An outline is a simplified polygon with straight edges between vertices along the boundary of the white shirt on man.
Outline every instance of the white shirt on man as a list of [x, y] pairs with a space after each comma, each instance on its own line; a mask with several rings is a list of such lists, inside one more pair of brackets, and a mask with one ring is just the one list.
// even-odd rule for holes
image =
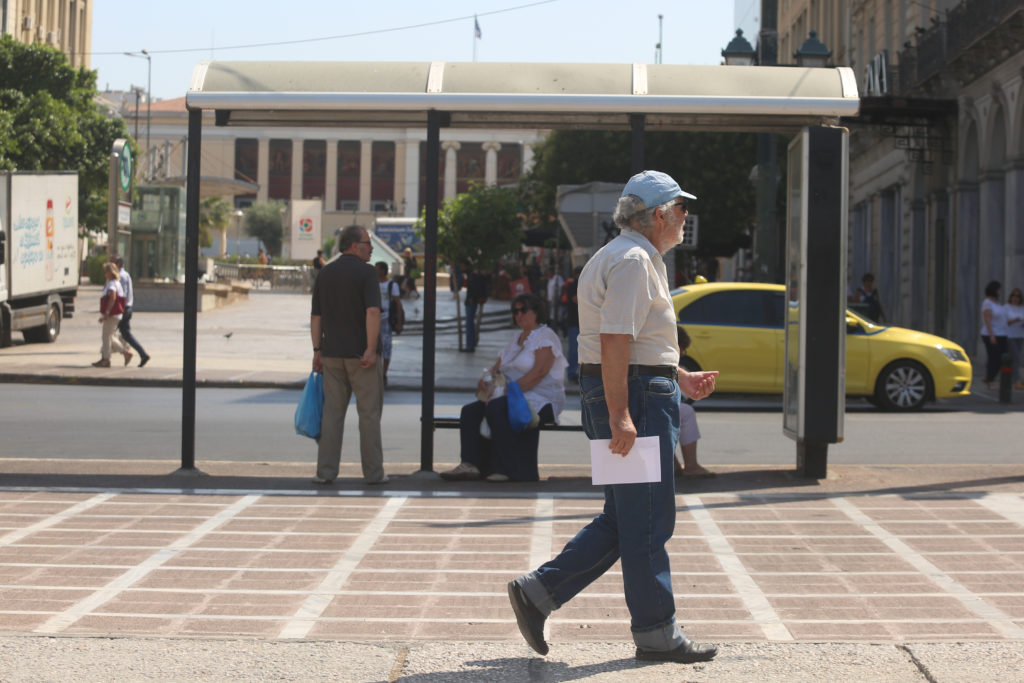
[[119, 271], [119, 280], [126, 300], [125, 307], [129, 308], [133, 307], [133, 289], [132, 280], [130, 274], [122, 267]]
[[665, 266], [660, 254], [647, 238], [633, 230], [623, 229], [620, 234], [597, 252], [585, 266], [580, 276], [578, 293], [580, 330], [579, 339], [579, 359], [581, 363], [596, 364], [601, 362], [600, 334], [625, 334], [631, 336], [629, 364], [677, 366], [679, 357], [675, 314], [669, 292]]

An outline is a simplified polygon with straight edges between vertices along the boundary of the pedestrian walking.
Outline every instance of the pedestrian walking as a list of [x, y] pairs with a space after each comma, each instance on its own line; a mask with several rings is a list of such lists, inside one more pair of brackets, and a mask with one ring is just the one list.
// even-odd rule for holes
[[673, 465], [679, 427], [680, 386], [695, 401], [713, 392], [717, 371], [689, 372], [679, 367], [675, 320], [662, 254], [682, 242], [688, 200], [696, 199], [666, 174], [647, 170], [629, 179], [612, 216], [622, 232], [598, 251], [586, 265], [579, 280], [581, 387], [583, 427], [589, 439], [610, 439], [611, 454], [628, 455], [638, 436], [656, 436], [660, 444], [660, 482], [607, 485], [604, 490], [604, 511], [578, 533], [555, 559], [508, 583], [508, 592], [520, 631], [530, 646], [542, 655], [549, 651], [543, 632], [545, 619], [552, 611], [561, 607], [620, 560], [626, 601], [631, 617], [631, 628], [638, 660], [686, 662], [708, 661], [718, 653], [715, 646], [698, 644], [686, 638], [677, 624], [667, 545], [675, 528], [675, 508]]
[[101, 295], [99, 321], [102, 326], [101, 333], [101, 359], [91, 364], [95, 367], [110, 368], [111, 349], [123, 355], [125, 367], [129, 363], [133, 354], [114, 336], [123, 313], [125, 301], [123, 290], [120, 282], [118, 269], [116, 263], [106, 262], [103, 267], [106, 281], [104, 289]]
[[465, 303], [466, 331], [464, 351], [471, 352], [475, 351], [479, 336], [478, 321], [478, 311], [487, 300], [490, 287], [490, 275], [478, 272], [474, 265], [466, 263], [466, 298]]
[[324, 373], [324, 400], [315, 484], [330, 484], [338, 476], [346, 411], [351, 397], [355, 395], [359, 424], [361, 461], [364, 480], [368, 485], [386, 483], [388, 478], [384, 471], [381, 432], [383, 393], [382, 365], [378, 357], [381, 321], [380, 289], [376, 270], [369, 263], [372, 247], [368, 234], [361, 226], [354, 225], [343, 229], [339, 238], [340, 256], [326, 265], [315, 282], [312, 298], [310, 329], [313, 347], [313, 369]]
[[1018, 390], [1024, 390], [1024, 376], [1022, 376], [1022, 366], [1024, 366], [1024, 295], [1020, 288], [1014, 288], [1009, 294], [1005, 308], [1007, 316], [1008, 331], [1007, 340], [1012, 359], [1014, 388]]
[[401, 293], [399, 285], [389, 279], [389, 267], [386, 261], [379, 261], [374, 264], [378, 277], [381, 299], [381, 317], [380, 328], [382, 371], [382, 379], [384, 386], [387, 386], [387, 375], [392, 355], [392, 331], [400, 333], [404, 324], [404, 314], [401, 301]]
[[572, 277], [563, 284], [563, 297], [566, 310], [565, 322], [568, 341], [568, 378], [572, 381], [578, 381], [578, 337], [580, 329], [579, 314], [578, 287], [579, 278], [583, 269], [580, 265], [573, 269]]
[[982, 303], [982, 318], [981, 331], [982, 339], [987, 355], [987, 360], [984, 380], [986, 387], [990, 390], [996, 390], [994, 383], [997, 378], [1001, 367], [1003, 355], [1008, 352], [1008, 339], [1009, 329], [1007, 311], [1004, 305], [1000, 303], [1001, 291], [1001, 282], [993, 280], [986, 285], [985, 292], [985, 298]]
[[115, 261], [119, 274], [119, 279], [125, 296], [125, 308], [117, 328], [124, 342], [138, 352], [140, 360], [139, 367], [144, 367], [149, 361], [151, 357], [146, 352], [131, 330], [131, 322], [133, 315], [134, 291], [132, 278], [124, 267], [123, 258], [117, 257]]
[[565, 310], [561, 303], [561, 291], [565, 280], [557, 271], [549, 267], [545, 273], [546, 281], [545, 282], [548, 312], [548, 318], [553, 329], [560, 330], [564, 316]]

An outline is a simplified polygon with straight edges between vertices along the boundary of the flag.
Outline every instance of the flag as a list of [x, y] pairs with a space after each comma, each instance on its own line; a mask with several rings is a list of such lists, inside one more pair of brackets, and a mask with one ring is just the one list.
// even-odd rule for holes
[[475, 38], [480, 39], [482, 38], [482, 33], [476, 16], [474, 16], [474, 30]]

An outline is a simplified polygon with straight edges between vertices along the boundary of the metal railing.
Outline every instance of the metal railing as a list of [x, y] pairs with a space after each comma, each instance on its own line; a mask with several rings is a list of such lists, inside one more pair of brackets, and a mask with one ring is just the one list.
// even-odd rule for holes
[[1019, 0], [965, 0], [949, 11], [929, 29], [919, 34], [917, 44], [900, 52], [898, 70], [898, 86], [900, 92], [905, 93], [925, 83], [970, 49], [985, 49], [979, 43], [1010, 20], [1017, 13], [1024, 12], [1024, 4]]
[[214, 266], [214, 278], [216, 282], [223, 282], [236, 280], [250, 283], [254, 288], [282, 289], [304, 291], [310, 291], [313, 281], [312, 269], [307, 266], [284, 266], [253, 264], [236, 264], [217, 262]]

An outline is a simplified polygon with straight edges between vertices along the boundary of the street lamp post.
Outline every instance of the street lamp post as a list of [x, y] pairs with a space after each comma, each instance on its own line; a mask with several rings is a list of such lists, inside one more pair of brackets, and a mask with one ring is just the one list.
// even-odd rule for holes
[[[137, 52], [123, 52], [127, 56], [141, 58], [147, 59], [147, 101], [146, 156], [148, 158], [150, 154], [151, 113], [151, 55], [144, 49]], [[138, 113], [136, 110], [136, 125], [138, 121]], [[151, 172], [151, 168], [146, 170]]]
[[742, 29], [737, 29], [735, 36], [721, 53], [727, 65], [750, 66], [755, 64], [756, 52], [747, 39], [743, 37], [743, 33]]
[[241, 220], [245, 214], [241, 209], [236, 209], [234, 213], [236, 232], [236, 264], [240, 263], [240, 230]]
[[817, 31], [811, 30], [807, 39], [794, 54], [798, 66], [813, 68], [823, 68], [827, 66], [830, 57], [832, 53], [817, 37]]

